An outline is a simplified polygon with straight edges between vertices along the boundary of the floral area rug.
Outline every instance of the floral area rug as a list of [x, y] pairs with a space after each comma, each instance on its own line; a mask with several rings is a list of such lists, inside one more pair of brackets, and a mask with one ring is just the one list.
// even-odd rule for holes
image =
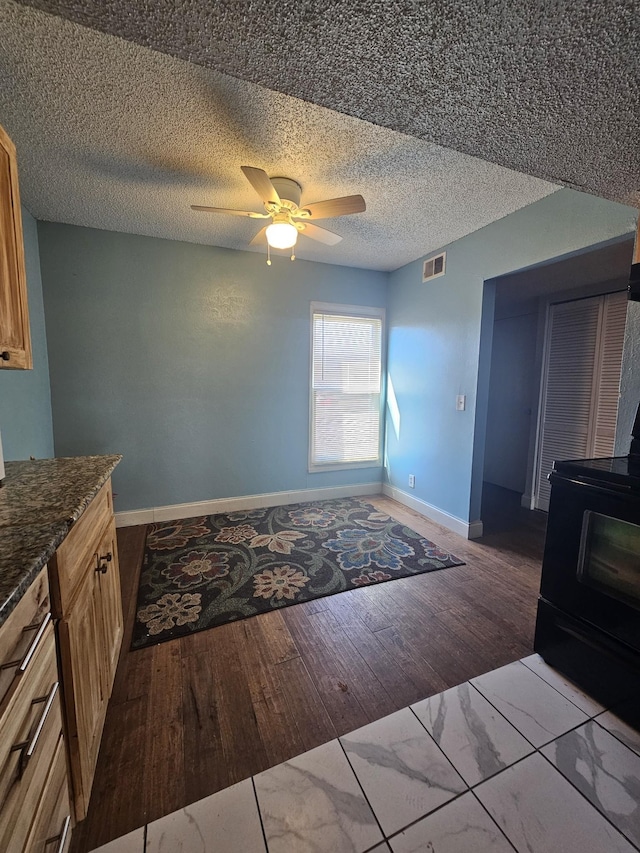
[[274, 609], [359, 587], [464, 564], [461, 560], [361, 500], [349, 498], [192, 518], [149, 525], [140, 582], [132, 646], [133, 650]]

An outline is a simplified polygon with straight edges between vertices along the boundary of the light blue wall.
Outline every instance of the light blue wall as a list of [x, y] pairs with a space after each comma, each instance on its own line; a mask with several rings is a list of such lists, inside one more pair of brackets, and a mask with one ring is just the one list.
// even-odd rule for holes
[[276, 257], [268, 268], [265, 255], [51, 223], [38, 223], [48, 332], [56, 455], [122, 452], [124, 459], [114, 474], [117, 511], [250, 494], [380, 481], [381, 468], [311, 474], [307, 472], [309, 405], [310, 301], [385, 306], [387, 274]]
[[16, 460], [27, 459], [31, 456], [42, 458], [53, 456], [53, 437], [47, 349], [39, 255], [37, 225], [35, 219], [22, 207], [22, 215], [33, 362], [33, 370], [0, 370], [0, 429], [5, 460]]
[[[396, 396], [389, 399], [398, 412], [387, 416], [387, 477], [391, 484], [408, 493], [408, 474], [416, 475], [414, 496], [465, 522], [479, 519], [482, 481], [495, 284], [484, 281], [634, 231], [637, 210], [569, 190], [563, 189], [446, 247], [446, 276], [422, 284], [422, 259], [390, 274], [387, 321], [389, 330], [389, 386]], [[467, 407], [463, 413], [454, 409], [457, 394], [467, 394]]]

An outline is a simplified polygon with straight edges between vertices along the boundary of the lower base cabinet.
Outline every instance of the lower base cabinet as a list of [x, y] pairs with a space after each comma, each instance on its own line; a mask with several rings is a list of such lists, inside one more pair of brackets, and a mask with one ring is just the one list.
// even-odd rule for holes
[[123, 625], [115, 523], [113, 514], [110, 482], [107, 482], [59, 549], [51, 562], [52, 597], [58, 620], [57, 631], [64, 703], [65, 735], [68, 749], [73, 819], [74, 823], [86, 817], [108, 702], [110, 697], [122, 639]]
[[0, 627], [0, 853], [66, 853], [70, 847], [72, 827], [86, 816], [105, 718], [121, 646], [123, 625], [115, 524], [110, 479], [100, 490], [49, 561]]
[[56, 551], [0, 625], [0, 853], [68, 853], [73, 827], [86, 816], [106, 713], [115, 675], [123, 634], [123, 623], [115, 522], [110, 478], [91, 500]]
[[67, 769], [64, 740], [61, 734], [58, 742], [50, 770], [38, 805], [37, 812], [26, 842], [25, 853], [67, 853], [71, 839], [71, 814], [67, 778]]
[[[0, 850], [20, 853], [28, 850], [49, 853], [46, 842], [60, 836], [60, 824], [71, 816], [68, 802], [66, 757], [62, 728], [59, 682], [53, 624], [46, 622], [43, 631], [33, 638], [34, 650], [23, 671], [18, 668], [15, 679], [3, 701], [0, 714]], [[49, 802], [48, 790], [55, 777], [56, 801], [60, 800], [58, 810], [67, 814], [60, 816], [43, 807]], [[29, 839], [37, 837], [43, 842], [32, 844]], [[58, 850], [52, 842], [50, 850]]]

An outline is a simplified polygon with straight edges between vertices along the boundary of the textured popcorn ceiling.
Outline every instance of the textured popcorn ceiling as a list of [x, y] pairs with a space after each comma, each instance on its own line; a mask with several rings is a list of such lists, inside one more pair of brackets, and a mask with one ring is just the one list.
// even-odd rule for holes
[[[343, 243], [330, 248], [300, 237], [297, 257], [376, 269], [394, 269], [551, 193], [557, 186], [433, 144], [132, 43], [7, 0], [0, 0], [0, 120], [17, 145], [23, 202], [37, 218], [243, 249], [262, 224], [248, 219], [192, 212], [190, 203], [261, 210], [260, 201], [239, 170], [243, 163], [264, 168], [271, 175], [288, 175], [303, 184], [302, 200], [309, 202], [360, 192], [368, 202], [366, 213], [326, 221], [326, 226], [343, 236]], [[189, 3], [181, 8], [181, 36], [202, 52], [222, 38], [225, 57], [242, 56], [257, 37], [263, 5]], [[309, 38], [287, 56], [269, 63], [287, 70], [288, 77], [308, 87], [332, 44], [347, 37], [337, 25], [316, 44], [317, 32], [310, 27]], [[409, 120], [420, 112], [407, 90], [401, 94], [389, 89], [386, 107]], [[117, 2], [103, 5], [108, 19], [136, 27], [138, 9], [130, 3], [119, 18]], [[331, 72], [338, 108], [355, 83], [349, 75], [350, 61], [338, 77]], [[155, 20], [160, 32], [177, 34], [162, 17], [171, 4], [159, 4]], [[201, 8], [221, 10], [210, 24], [196, 22]], [[251, 17], [236, 17], [232, 28], [233, 9], [252, 9]], [[371, 67], [367, 66], [358, 85], [361, 92]], [[264, 38], [261, 42], [278, 52], [277, 43]], [[582, 163], [580, 146], [574, 146], [574, 157]], [[272, 27], [281, 20], [269, 13]], [[161, 38], [145, 39], [159, 47]], [[246, 71], [258, 65], [254, 56]], [[102, 5], [92, 11], [97, 21]]]
[[234, 76], [387, 127], [552, 181], [560, 180], [610, 199], [640, 206], [640, 148], [636, 141], [640, 114], [640, 6], [637, 0], [448, 0], [329, 0], [323, 3], [307, 0], [219, 0], [215, 2], [146, 0], [26, 0], [31, 5]]

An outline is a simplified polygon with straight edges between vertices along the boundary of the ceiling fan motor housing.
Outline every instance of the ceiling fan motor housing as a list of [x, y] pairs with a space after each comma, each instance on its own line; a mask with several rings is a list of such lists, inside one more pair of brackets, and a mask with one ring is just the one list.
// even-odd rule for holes
[[282, 205], [287, 207], [292, 210], [298, 208], [300, 204], [301, 192], [301, 187], [297, 182], [292, 179], [284, 177], [274, 177], [270, 179], [280, 198]]

